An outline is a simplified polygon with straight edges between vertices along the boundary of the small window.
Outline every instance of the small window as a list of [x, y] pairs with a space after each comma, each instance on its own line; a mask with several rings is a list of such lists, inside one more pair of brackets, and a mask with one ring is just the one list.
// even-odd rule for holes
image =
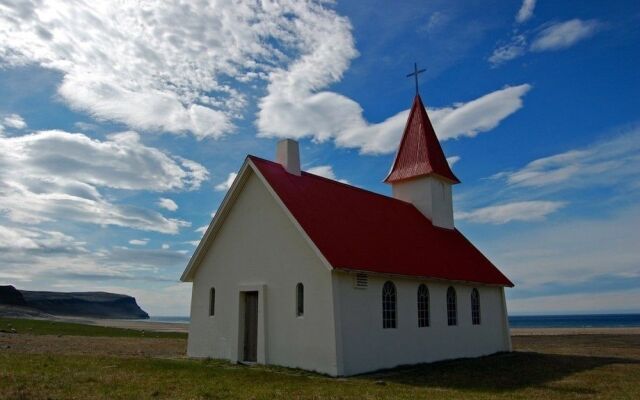
[[210, 290], [210, 295], [209, 310], [209, 314], [210, 316], [214, 316], [215, 314], [215, 288], [212, 287]]
[[457, 325], [457, 312], [456, 293], [454, 287], [449, 287], [447, 291], [447, 317], [448, 325], [451, 326]]
[[296, 314], [298, 317], [303, 316], [304, 312], [304, 287], [302, 283], [298, 283], [296, 286]]
[[388, 281], [383, 285], [382, 297], [383, 313], [383, 329], [395, 329], [397, 325], [396, 316], [397, 312], [396, 303], [396, 290], [395, 286], [392, 282]]
[[475, 288], [474, 288], [471, 293], [471, 302], [472, 320], [472, 324], [475, 325], [480, 325], [480, 302], [479, 291]]
[[417, 298], [418, 320], [418, 327], [429, 327], [429, 294], [427, 286], [423, 284], [418, 286]]

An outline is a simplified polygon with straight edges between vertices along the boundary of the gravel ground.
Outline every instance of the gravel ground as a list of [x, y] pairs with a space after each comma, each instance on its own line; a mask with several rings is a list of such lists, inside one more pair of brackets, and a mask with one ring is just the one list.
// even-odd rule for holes
[[46, 335], [15, 334], [0, 333], [0, 352], [13, 352], [30, 354], [103, 355], [131, 357], [184, 357], [186, 353], [186, 340], [180, 339], [100, 337]]

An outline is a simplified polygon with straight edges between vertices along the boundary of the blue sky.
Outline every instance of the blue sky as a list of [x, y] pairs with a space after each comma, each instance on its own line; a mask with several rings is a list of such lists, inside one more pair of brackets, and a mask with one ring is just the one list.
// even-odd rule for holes
[[0, 5], [0, 282], [26, 289], [105, 290], [133, 294], [152, 315], [187, 315], [191, 287], [177, 280], [246, 154], [273, 159], [276, 140], [286, 136], [300, 140], [304, 169], [388, 195], [391, 189], [381, 182], [391, 163], [414, 93], [413, 80], [404, 78], [416, 62], [427, 70], [420, 78], [420, 91], [452, 167], [462, 183], [453, 190], [457, 226], [517, 284], [507, 292], [511, 314], [640, 311], [640, 253], [637, 248], [640, 213], [640, 130], [637, 95], [640, 91], [640, 6], [634, 1], [523, 1], [463, 1], [397, 2], [271, 3], [234, 6], [126, 2], [116, 8], [108, 3], [25, 1]]

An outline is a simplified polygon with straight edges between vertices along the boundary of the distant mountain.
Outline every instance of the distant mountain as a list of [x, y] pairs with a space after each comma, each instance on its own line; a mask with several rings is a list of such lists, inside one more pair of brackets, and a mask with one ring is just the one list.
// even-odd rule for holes
[[139, 307], [134, 297], [104, 292], [71, 292], [67, 293], [59, 292], [17, 290], [12, 286], [0, 286], [0, 313], [14, 315], [21, 312], [31, 315], [36, 312], [57, 316], [68, 316], [98, 318], [127, 319], [148, 319], [149, 315]]
[[0, 286], [0, 304], [10, 305], [17, 306], [28, 306], [23, 296], [20, 291], [18, 291], [15, 287], [8, 285], [10, 286]]

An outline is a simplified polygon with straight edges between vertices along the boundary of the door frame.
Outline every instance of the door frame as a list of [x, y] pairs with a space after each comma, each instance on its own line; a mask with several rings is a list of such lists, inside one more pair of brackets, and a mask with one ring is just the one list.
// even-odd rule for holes
[[257, 329], [257, 351], [256, 364], [267, 364], [266, 345], [265, 314], [265, 297], [266, 285], [262, 284], [253, 284], [251, 285], [239, 285], [237, 298], [238, 302], [237, 327], [238, 325], [236, 361], [239, 362], [244, 362], [244, 343], [245, 307], [245, 293], [250, 292], [258, 292]]
[[259, 304], [258, 293], [257, 291], [244, 292], [244, 320], [243, 351], [243, 362], [248, 363], [257, 363], [257, 332], [258, 308]]

